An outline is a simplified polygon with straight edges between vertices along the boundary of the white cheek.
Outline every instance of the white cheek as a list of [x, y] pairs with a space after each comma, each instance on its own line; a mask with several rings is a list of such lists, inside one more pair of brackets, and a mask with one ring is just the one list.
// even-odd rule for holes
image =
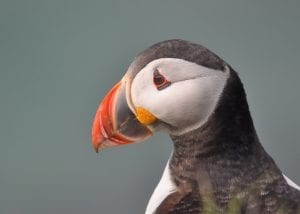
[[153, 86], [142, 84], [133, 84], [132, 90], [139, 93], [133, 93], [133, 101], [136, 106], [142, 106], [151, 112], [161, 120], [171, 125], [181, 129], [181, 133], [201, 126], [206, 121], [213, 111], [216, 105], [225, 83], [225, 79], [214, 76], [210, 76], [212, 77], [200, 78], [178, 82], [163, 90], [159, 91]]
[[164, 103], [162, 111], [160, 118], [164, 121], [180, 129], [180, 133], [176, 133], [179, 134], [191, 130], [200, 126], [207, 121], [208, 118], [212, 113], [219, 99], [219, 97], [223, 89], [225, 83], [224, 79], [216, 76], [212, 76], [210, 77], [194, 79], [176, 83], [170, 89], [165, 97], [163, 97]]
[[[201, 66], [192, 64], [191, 68], [186, 71], [195, 76], [200, 76], [197, 78], [187, 79], [180, 81], [171, 83], [170, 86], [162, 90], [157, 90], [153, 82], [153, 71], [156, 64], [149, 64], [137, 74], [132, 83], [131, 92], [132, 101], [135, 107], [144, 107], [162, 121], [167, 123], [177, 128], [176, 133], [171, 134], [181, 134], [199, 127], [204, 123], [205, 123], [214, 110], [225, 85], [229, 75], [229, 71], [224, 72], [220, 71], [205, 69]], [[172, 79], [178, 75], [183, 75], [173, 70], [168, 73], [166, 69], [162, 70], [168, 79]], [[184, 63], [190, 63], [185, 61]]]

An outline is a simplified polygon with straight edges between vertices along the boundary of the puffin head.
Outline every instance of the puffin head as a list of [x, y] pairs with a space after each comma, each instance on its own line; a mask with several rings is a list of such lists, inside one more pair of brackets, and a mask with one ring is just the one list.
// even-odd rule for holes
[[108, 147], [143, 141], [152, 135], [155, 131], [163, 131], [175, 136], [185, 134], [198, 128], [207, 122], [209, 118], [214, 112], [222, 94], [225, 86], [231, 74], [231, 70], [225, 62], [212, 52], [200, 45], [181, 40], [168, 40], [156, 44], [143, 51], [135, 58], [122, 80], [111, 89], [100, 104], [95, 116], [92, 129], [92, 139], [93, 145], [96, 151], [103, 148]]

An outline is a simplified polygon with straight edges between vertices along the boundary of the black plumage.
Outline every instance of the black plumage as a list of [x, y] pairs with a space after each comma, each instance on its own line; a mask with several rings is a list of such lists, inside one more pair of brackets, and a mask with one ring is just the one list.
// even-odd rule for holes
[[[161, 58], [180, 58], [210, 68], [224, 72], [227, 66], [230, 70], [230, 75], [216, 108], [206, 123], [199, 128], [179, 136], [171, 136], [174, 146], [174, 151], [170, 161], [171, 178], [177, 187], [178, 191], [168, 196], [157, 209], [155, 213], [265, 213], [300, 213], [300, 192], [288, 185], [280, 170], [272, 159], [263, 148], [257, 136], [249, 110], [245, 92], [237, 73], [225, 62], [218, 56], [202, 46], [182, 40], [169, 40], [154, 45], [138, 55], [129, 68], [130, 75], [134, 76], [146, 65], [153, 60]], [[196, 112], [202, 109], [195, 109]]]

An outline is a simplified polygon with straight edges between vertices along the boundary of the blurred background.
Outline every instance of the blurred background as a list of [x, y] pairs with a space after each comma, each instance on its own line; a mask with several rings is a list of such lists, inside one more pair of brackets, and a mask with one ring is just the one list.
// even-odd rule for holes
[[0, 0], [0, 210], [1, 214], [69, 213], [76, 214], [86, 213], [123, 214], [143, 213], [147, 203], [161, 175], [172, 148], [172, 144], [168, 136], [160, 133], [144, 143], [102, 151], [98, 156], [93, 150], [90, 141], [91, 123], [98, 104], [109, 88], [121, 78], [135, 55], [152, 44], [166, 39], [177, 38], [189, 40], [206, 46], [227, 61], [239, 73], [247, 91], [249, 104], [259, 137], [269, 154], [273, 157], [284, 173], [300, 185], [300, 134], [299, 97], [300, 24], [299, 1], [287, 0], [246, 1], [232, 0], [223, 1], [213, 0], [198, 1], [164, 0], [141, 1], [137, 0], [112, 0], [108, 1], [90, 0], [81, 1], [77, 0]]

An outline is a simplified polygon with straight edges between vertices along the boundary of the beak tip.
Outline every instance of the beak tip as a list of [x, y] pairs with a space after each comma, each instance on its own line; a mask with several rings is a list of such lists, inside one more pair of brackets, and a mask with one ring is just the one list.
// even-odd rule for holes
[[99, 153], [99, 149], [100, 145], [99, 143], [93, 143], [93, 147], [95, 152], [98, 153]]
[[93, 147], [95, 152], [98, 153], [99, 153], [99, 146], [94, 145]]
[[92, 128], [92, 134], [91, 136], [92, 140], [92, 144], [95, 151], [97, 154], [99, 151], [100, 145], [103, 138], [103, 136], [101, 132], [101, 128], [100, 115], [100, 110], [98, 109], [95, 117], [94, 120]]

